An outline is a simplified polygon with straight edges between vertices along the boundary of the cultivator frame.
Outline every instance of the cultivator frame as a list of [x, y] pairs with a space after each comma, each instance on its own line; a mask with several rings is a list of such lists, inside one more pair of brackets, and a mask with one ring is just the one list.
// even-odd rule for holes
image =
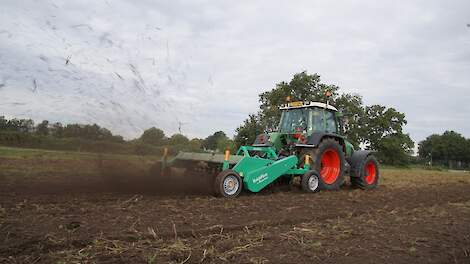
[[[258, 192], [282, 176], [290, 176], [290, 177], [302, 175], [310, 171], [310, 158], [307, 154], [303, 167], [298, 167], [299, 161], [296, 156], [292, 156], [280, 158], [273, 147], [263, 147], [243, 146], [238, 149], [235, 155], [231, 155], [228, 149], [224, 155], [207, 153], [195, 153], [181, 152], [171, 160], [167, 160], [167, 156], [165, 154], [162, 160], [162, 173], [168, 168], [176, 167], [185, 168], [198, 173], [213, 174], [217, 172], [230, 170], [238, 174], [243, 181], [242, 185], [248, 190], [252, 192]], [[185, 163], [184, 167], [176, 163]], [[219, 167], [215, 168], [211, 164]], [[185, 174], [191, 174], [190, 171]]]

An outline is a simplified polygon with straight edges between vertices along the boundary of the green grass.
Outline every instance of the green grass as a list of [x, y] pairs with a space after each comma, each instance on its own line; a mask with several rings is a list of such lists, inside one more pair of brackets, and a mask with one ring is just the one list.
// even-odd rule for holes
[[104, 154], [87, 152], [65, 151], [46, 150], [40, 149], [19, 148], [9, 147], [0, 146], [0, 158], [14, 158], [12, 159], [22, 158], [27, 159], [34, 158], [52, 160], [77, 160], [90, 159], [94, 160], [98, 159], [137, 160], [158, 160], [161, 158], [157, 156], [123, 155], [125, 154]]
[[445, 185], [451, 183], [470, 183], [470, 173], [466, 172], [439, 171], [435, 170], [429, 170], [417, 168], [411, 168], [407, 169], [399, 168], [381, 168], [381, 176], [380, 185], [387, 185], [393, 187], [405, 187], [409, 186], [432, 185]]
[[61, 151], [8, 147], [0, 146], [0, 184], [7, 184], [12, 185], [26, 181], [41, 181], [45, 182], [49, 181], [56, 182], [66, 181], [79, 178], [88, 179], [98, 179], [101, 175], [100, 165], [102, 161], [108, 161], [115, 164], [119, 164], [127, 168], [134, 168], [147, 169], [156, 161], [161, 160], [161, 157], [153, 156], [148, 156], [113, 154], [104, 154], [85, 152]]

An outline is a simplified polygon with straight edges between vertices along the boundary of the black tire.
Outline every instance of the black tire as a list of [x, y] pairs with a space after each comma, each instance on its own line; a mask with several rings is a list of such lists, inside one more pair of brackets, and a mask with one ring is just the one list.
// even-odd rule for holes
[[373, 155], [368, 155], [355, 169], [354, 176], [351, 176], [351, 185], [354, 187], [366, 190], [373, 189], [377, 188], [380, 174], [379, 171], [378, 163], [376, 159]]
[[[301, 186], [303, 191], [313, 193], [318, 192], [325, 187], [322, 185], [324, 184], [322, 179], [318, 173], [315, 171], [311, 170], [302, 175], [301, 178]], [[311, 185], [312, 181], [316, 181], [316, 184]]]
[[[233, 198], [238, 196], [241, 192], [243, 187], [243, 182], [241, 178], [238, 173], [232, 170], [228, 169], [221, 172], [217, 175], [215, 179], [214, 186], [215, 195], [219, 197]], [[229, 191], [229, 186], [223, 186], [229, 183], [225, 182], [227, 178], [232, 177], [232, 179], [237, 181], [238, 182], [234, 185], [238, 184], [238, 188], [236, 188], [234, 192]]]
[[[319, 173], [323, 180], [323, 190], [339, 190], [341, 186], [345, 181], [344, 177], [345, 165], [345, 157], [342, 146], [339, 143], [339, 142], [331, 138], [326, 138], [319, 144], [317, 148], [305, 148], [301, 150], [300, 158], [301, 166], [303, 166], [305, 159], [305, 155], [310, 155], [310, 160], [311, 168]], [[326, 172], [322, 172], [322, 158], [325, 153], [329, 152], [328, 155], [331, 154], [329, 151], [334, 151], [339, 159], [339, 170], [338, 174], [334, 177], [327, 177]], [[333, 181], [330, 180], [333, 179]]]

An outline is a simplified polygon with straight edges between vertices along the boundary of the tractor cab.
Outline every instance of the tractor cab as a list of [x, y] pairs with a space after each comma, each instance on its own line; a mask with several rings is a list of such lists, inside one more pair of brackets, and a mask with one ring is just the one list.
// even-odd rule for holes
[[305, 147], [306, 146], [317, 145], [325, 135], [332, 137], [336, 137], [345, 146], [344, 151], [348, 156], [352, 153], [353, 149], [352, 145], [348, 142], [343, 141], [342, 132], [342, 127], [340, 123], [340, 114], [336, 108], [328, 103], [316, 102], [291, 102], [280, 107], [281, 115], [279, 125], [277, 130], [268, 134], [259, 134], [256, 138], [252, 146], [271, 146], [284, 155], [294, 153], [299, 146]]
[[338, 134], [339, 132], [339, 123], [337, 119], [337, 109], [334, 107], [328, 104], [317, 102], [303, 103], [305, 102], [293, 102], [280, 107], [281, 117], [278, 132], [284, 134], [296, 134], [300, 133], [306, 136], [310, 136], [313, 132], [320, 132]]

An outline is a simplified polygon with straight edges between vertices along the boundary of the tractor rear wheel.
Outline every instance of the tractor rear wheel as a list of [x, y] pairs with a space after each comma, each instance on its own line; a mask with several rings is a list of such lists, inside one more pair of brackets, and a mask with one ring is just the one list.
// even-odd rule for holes
[[355, 177], [351, 177], [351, 182], [352, 186], [362, 189], [373, 189], [377, 187], [379, 178], [379, 174], [378, 163], [376, 159], [373, 155], [369, 155], [362, 161], [356, 169]]
[[243, 182], [241, 178], [238, 173], [232, 170], [228, 169], [221, 172], [216, 176], [214, 185], [214, 189], [216, 196], [223, 197], [231, 198], [235, 197], [239, 195], [241, 191], [243, 186]]
[[322, 189], [327, 190], [339, 190], [344, 181], [345, 161], [344, 153], [342, 147], [339, 142], [331, 138], [327, 138], [322, 140], [318, 147], [313, 149], [304, 149], [301, 153], [304, 155], [301, 155], [301, 162], [304, 163], [305, 155], [309, 154], [311, 159], [310, 162], [313, 170], [318, 171], [322, 179], [323, 183]]
[[312, 170], [305, 173], [305, 174], [301, 176], [301, 186], [303, 191], [314, 193], [314, 192], [318, 192], [323, 188], [323, 184], [324, 184], [321, 176], [315, 171]]

